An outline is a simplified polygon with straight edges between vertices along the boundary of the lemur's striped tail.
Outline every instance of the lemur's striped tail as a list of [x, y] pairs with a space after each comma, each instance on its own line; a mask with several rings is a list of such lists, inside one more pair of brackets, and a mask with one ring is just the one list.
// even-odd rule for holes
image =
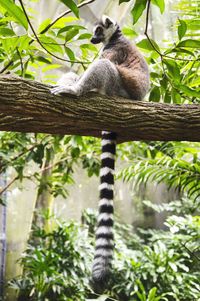
[[99, 213], [96, 234], [96, 245], [95, 252], [92, 275], [94, 288], [99, 290], [103, 289], [108, 277], [110, 271], [113, 254], [114, 243], [113, 226], [113, 202], [114, 170], [115, 161], [116, 143], [116, 133], [103, 131], [102, 134], [102, 148], [101, 161], [100, 180], [100, 184], [99, 188], [100, 192]]

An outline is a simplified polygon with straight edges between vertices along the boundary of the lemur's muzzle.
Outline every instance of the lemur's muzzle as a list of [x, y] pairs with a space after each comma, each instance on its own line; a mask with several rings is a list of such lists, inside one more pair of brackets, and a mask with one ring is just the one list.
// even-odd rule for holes
[[90, 41], [92, 42], [90, 43], [97, 44], [102, 42], [102, 38], [101, 37], [93, 36]]

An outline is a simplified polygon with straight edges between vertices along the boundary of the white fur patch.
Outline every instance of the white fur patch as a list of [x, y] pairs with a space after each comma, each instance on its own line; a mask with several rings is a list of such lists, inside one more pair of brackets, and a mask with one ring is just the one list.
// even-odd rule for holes
[[78, 75], [73, 72], [69, 72], [67, 73], [62, 75], [62, 77], [58, 80], [57, 85], [63, 86], [64, 85], [72, 85], [76, 82], [78, 81], [79, 77]]
[[100, 177], [103, 176], [108, 175], [106, 174], [111, 173], [113, 175], [114, 172], [112, 171], [114, 170], [108, 167], [103, 167], [105, 168], [101, 168], [100, 173]]
[[107, 18], [113, 25], [116, 25], [116, 21], [113, 20], [113, 19], [106, 15], [103, 15], [102, 18], [102, 22], [105, 26], [106, 22]]
[[99, 200], [99, 206], [105, 206], [103, 205], [108, 206], [113, 206], [113, 200], [109, 200], [105, 198], [103, 198]]
[[114, 144], [115, 142], [115, 140], [107, 139], [102, 139], [101, 144], [103, 146], [109, 144]]
[[109, 244], [110, 245], [114, 247], [114, 243], [112, 239], [111, 241], [109, 238], [109, 242], [107, 239], [103, 238], [99, 238], [98, 240], [97, 238], [96, 244], [96, 248], [98, 246], [102, 246], [102, 247]]
[[101, 160], [106, 159], [104, 158], [109, 158], [114, 160], [115, 159], [115, 155], [111, 154], [113, 153], [107, 152], [105, 152], [101, 154]]
[[111, 184], [103, 183], [99, 185], [99, 190], [105, 189], [112, 190], [113, 190], [113, 187], [115, 187]]
[[102, 234], [111, 234], [113, 231], [113, 227], [102, 226], [98, 227], [98, 228], [96, 232], [96, 235], [104, 233]]
[[110, 219], [113, 219], [113, 214], [111, 213], [112, 214], [108, 213], [103, 213], [99, 214], [98, 218], [98, 222], [102, 220], [106, 221]]

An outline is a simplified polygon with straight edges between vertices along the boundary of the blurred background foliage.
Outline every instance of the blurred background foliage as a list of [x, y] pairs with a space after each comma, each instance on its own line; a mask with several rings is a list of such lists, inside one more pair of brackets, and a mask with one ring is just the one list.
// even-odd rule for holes
[[[0, 213], [1, 218], [0, 234], [2, 245], [0, 250], [1, 264], [1, 282], [4, 272], [5, 243], [7, 242], [7, 256], [5, 286], [1, 286], [1, 300], [75, 300], [98, 299], [103, 301], [109, 296], [111, 300], [138, 300], [142, 301], [173, 300], [187, 301], [200, 300], [200, 220], [199, 216], [200, 190], [200, 143], [176, 142], [130, 142], [119, 145], [117, 153], [118, 159], [116, 179], [128, 183], [131, 199], [137, 209], [134, 214], [142, 211], [144, 216], [143, 223], [133, 220], [132, 225], [123, 224], [121, 216], [115, 226], [116, 250], [113, 275], [107, 293], [102, 296], [94, 295], [89, 285], [89, 281], [93, 251], [95, 215], [89, 211], [85, 212], [82, 217], [82, 224], [73, 221], [66, 224], [57, 219], [55, 207], [63, 208], [58, 202], [58, 197], [68, 200], [70, 187], [74, 185], [77, 192], [76, 174], [85, 169], [84, 177], [92, 179], [99, 174], [100, 160], [100, 140], [90, 137], [49, 135], [0, 132], [0, 162], [1, 180], [0, 200], [1, 204]], [[29, 79], [36, 79], [48, 84], [55, 84], [61, 73], [71, 69], [81, 74], [98, 55], [101, 49], [90, 44], [93, 23], [104, 12], [118, 20], [124, 33], [129, 39], [134, 40], [147, 59], [151, 74], [151, 89], [146, 97], [147, 101], [161, 102], [177, 104], [200, 103], [200, 1], [183, 0], [171, 1], [158, 0], [112, 1], [79, 1], [67, 0], [55, 1], [41, 0], [23, 1], [1, 0], [0, 5], [0, 74], [9, 73]], [[163, 184], [169, 194], [168, 202], [164, 202], [162, 189], [159, 204], [149, 199], [146, 193], [149, 187], [153, 192]], [[154, 229], [154, 223], [147, 224], [148, 215], [158, 218], [162, 216], [161, 229]], [[73, 204], [68, 203], [68, 211], [72, 205], [78, 211], [78, 202], [83, 196], [78, 194]], [[22, 198], [19, 191], [26, 191], [26, 206], [22, 206]], [[19, 246], [11, 243], [23, 236], [23, 243]], [[23, 257], [16, 263], [17, 259], [26, 248]], [[128, 206], [128, 201], [123, 200], [123, 207]]]

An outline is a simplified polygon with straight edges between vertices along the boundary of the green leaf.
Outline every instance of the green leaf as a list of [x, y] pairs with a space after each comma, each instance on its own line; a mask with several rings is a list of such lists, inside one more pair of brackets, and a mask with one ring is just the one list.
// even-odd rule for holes
[[187, 95], [191, 97], [195, 97], [200, 98], [200, 91], [194, 90], [188, 87], [189, 86], [181, 85], [177, 85], [176, 87]]
[[52, 20], [49, 18], [48, 18], [44, 20], [40, 25], [38, 29], [39, 34], [40, 33], [50, 24]]
[[53, 62], [51, 60], [41, 56], [39, 56], [35, 57], [36, 60], [40, 62], [47, 63], [45, 64], [50, 64]]
[[200, 41], [198, 40], [189, 39], [182, 41], [176, 46], [181, 47], [196, 48], [200, 48]]
[[147, 1], [148, 0], [136, 0], [133, 8], [131, 11], [131, 12], [133, 19], [133, 24], [137, 23], [138, 20], [141, 16], [146, 7]]
[[83, 44], [79, 47], [82, 49], [86, 49], [90, 50], [94, 52], [97, 52], [97, 48], [92, 44]]
[[70, 8], [70, 9], [78, 19], [79, 17], [79, 10], [75, 2], [71, 0], [59, 0], [66, 5], [66, 6]]
[[55, 43], [55, 40], [50, 37], [44, 36], [46, 35], [41, 35], [40, 38], [41, 43], [43, 44], [45, 48], [52, 52], [57, 52], [63, 54], [63, 52], [62, 47], [58, 44]]
[[76, 25], [70, 25], [66, 26], [62, 28], [59, 30], [57, 35], [59, 35], [64, 32], [67, 32], [71, 30], [75, 30], [76, 28], [76, 30], [85, 29], [85, 27], [84, 26]]
[[15, 34], [12, 29], [0, 27], [0, 36], [14, 36]]
[[69, 41], [76, 36], [79, 32], [79, 30], [77, 29], [73, 29], [69, 30], [66, 34], [65, 38], [65, 42]]
[[150, 93], [149, 100], [153, 102], [159, 102], [160, 100], [160, 91], [159, 87], [155, 86], [155, 88], [154, 86]]
[[0, 198], [0, 205], [5, 206], [6, 206], [6, 200], [4, 198]]
[[153, 287], [150, 291], [148, 295], [148, 297], [147, 301], [154, 301], [156, 296], [157, 288], [155, 287]]
[[130, 37], [136, 37], [137, 35], [137, 34], [132, 28], [128, 27], [124, 27], [122, 30], [123, 34]]
[[78, 38], [78, 40], [90, 39], [92, 36], [90, 33], [85, 33], [81, 34]]
[[148, 39], [144, 39], [138, 43], [137, 44], [138, 47], [152, 51], [152, 50], [156, 51], [156, 50], [160, 52], [160, 51], [159, 47], [154, 40], [150, 39], [150, 42]]
[[181, 96], [180, 95], [175, 88], [172, 88], [172, 97], [173, 103], [180, 104], [181, 104]]
[[42, 68], [42, 72], [45, 72], [50, 70], [57, 69], [61, 67], [61, 65], [57, 64], [48, 64], [48, 65]]
[[27, 30], [28, 28], [28, 23], [26, 18], [23, 12], [19, 6], [18, 6], [10, 0], [1, 0], [0, 3], [1, 6], [6, 9], [6, 10], [9, 14], [10, 15], [19, 23]]
[[65, 47], [65, 51], [71, 61], [74, 61], [75, 60], [75, 56], [73, 51], [68, 47]]
[[171, 268], [174, 272], [177, 272], [177, 265], [174, 263], [169, 261], [168, 263]]
[[183, 54], [181, 55], [186, 54], [193, 56], [195, 56], [195, 54], [191, 51], [187, 50], [189, 49], [181, 48], [175, 48], [173, 49], [169, 52], [168, 53], [174, 52], [179, 54]]
[[61, 28], [65, 27], [66, 23], [71, 23], [78, 20], [79, 19], [73, 16], [66, 16], [68, 17], [64, 17], [60, 19], [51, 27], [52, 29], [56, 28], [59, 29], [57, 28]]
[[29, 43], [31, 39], [28, 35], [22, 35], [24, 36], [20, 36], [18, 40], [18, 47], [19, 51], [23, 51], [31, 49], [28, 47], [30, 47]]
[[176, 62], [176, 61], [169, 59], [163, 59], [163, 61], [167, 67], [169, 73], [173, 79], [174, 80], [177, 82], [180, 82], [181, 77], [180, 73], [180, 69], [177, 63]]
[[165, 8], [165, 1], [163, 0], [152, 0], [152, 3], [157, 6], [159, 7], [161, 14], [164, 12]]
[[166, 91], [168, 83], [167, 77], [164, 75], [162, 79], [160, 80], [160, 84], [164, 91]]
[[187, 25], [185, 21], [179, 19], [179, 23], [180, 23], [178, 27], [178, 32], [179, 40], [181, 40], [185, 34], [187, 30]]

